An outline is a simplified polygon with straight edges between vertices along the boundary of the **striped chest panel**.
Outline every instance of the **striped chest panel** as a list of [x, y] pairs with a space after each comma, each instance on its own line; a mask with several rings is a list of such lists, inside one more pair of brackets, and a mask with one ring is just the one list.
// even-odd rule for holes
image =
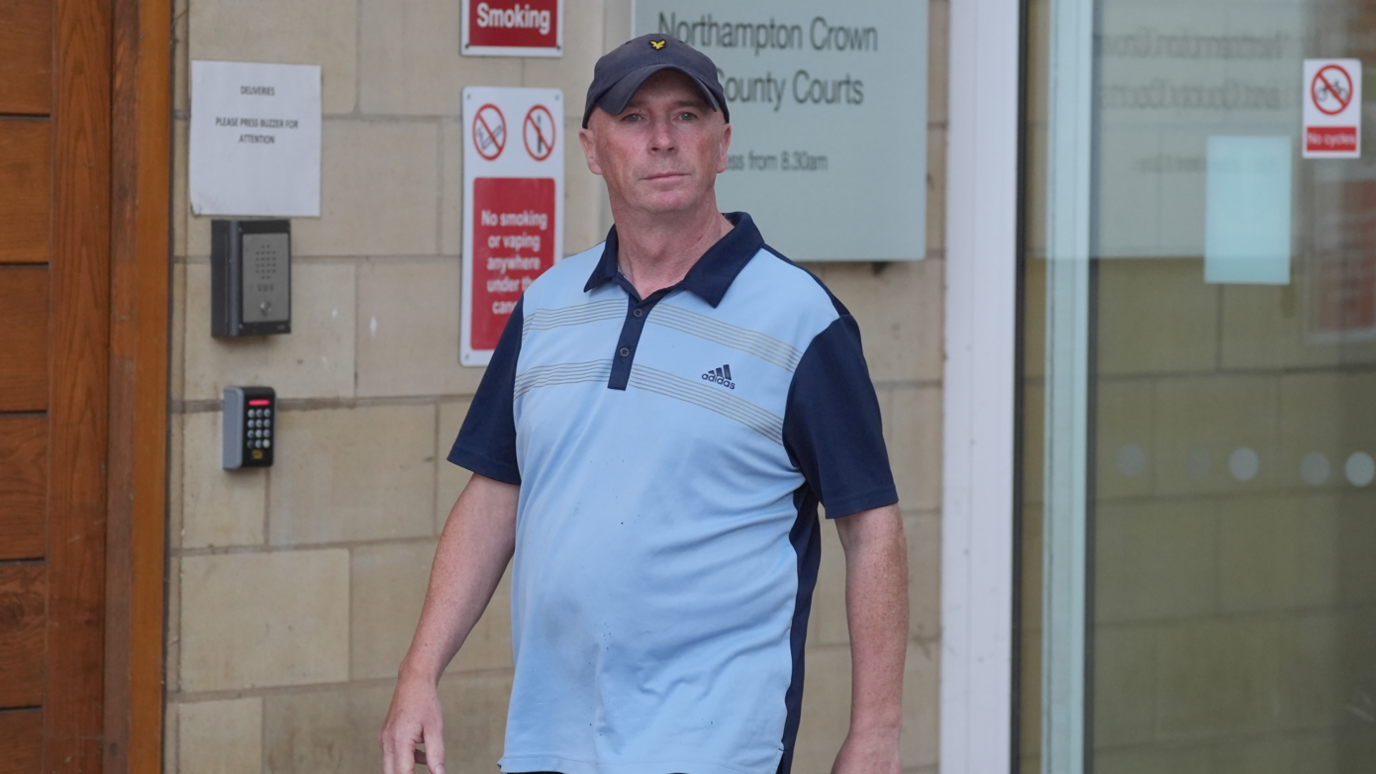
[[[790, 382], [810, 339], [836, 318], [827, 296], [808, 275], [763, 250], [744, 269], [716, 309], [687, 291], [675, 290], [651, 306], [640, 309], [621, 287], [607, 283], [587, 293], [567, 282], [562, 290], [535, 285], [527, 293], [515, 393], [518, 422], [531, 410], [539, 412], [542, 434], [566, 420], [580, 426], [580, 435], [591, 431], [582, 422], [599, 411], [686, 412], [681, 432], [707, 431], [720, 436], [722, 420], [780, 447]], [[633, 401], [614, 394], [614, 369], [630, 360], [623, 391], [640, 395]], [[570, 271], [570, 280], [593, 257], [585, 254], [567, 260], [559, 267]], [[792, 295], [778, 291], [791, 283], [798, 292]], [[813, 303], [797, 304], [798, 294]], [[793, 303], [770, 302], [785, 297]]]

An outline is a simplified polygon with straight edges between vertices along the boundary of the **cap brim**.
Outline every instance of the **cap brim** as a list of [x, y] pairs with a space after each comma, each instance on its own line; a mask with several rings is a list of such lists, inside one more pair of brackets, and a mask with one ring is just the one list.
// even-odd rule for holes
[[665, 70], [671, 70], [682, 73], [695, 83], [702, 94], [714, 111], [721, 112], [721, 106], [713, 95], [710, 88], [696, 76], [684, 69], [672, 64], [656, 64], [631, 71], [601, 94], [586, 111], [582, 124], [586, 128], [594, 108], [600, 108], [612, 116], [624, 112], [629, 102], [646, 80], [656, 73]]

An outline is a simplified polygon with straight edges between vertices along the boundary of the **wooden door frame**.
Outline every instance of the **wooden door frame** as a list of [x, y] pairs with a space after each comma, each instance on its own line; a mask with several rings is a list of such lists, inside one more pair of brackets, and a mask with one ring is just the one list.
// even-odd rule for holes
[[103, 772], [153, 774], [162, 771], [163, 738], [168, 450], [169, 309], [171, 305], [172, 75], [173, 25], [172, 0], [111, 0], [111, 175], [109, 403], [105, 660], [104, 677]]

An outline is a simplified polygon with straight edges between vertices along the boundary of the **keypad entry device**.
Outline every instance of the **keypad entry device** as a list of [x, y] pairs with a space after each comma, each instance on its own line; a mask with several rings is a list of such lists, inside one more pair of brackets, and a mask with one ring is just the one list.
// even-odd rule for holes
[[290, 220], [241, 221], [235, 220], [213, 220], [212, 225], [212, 334], [218, 338], [290, 333], [291, 280], [290, 275]]
[[277, 417], [275, 389], [261, 386], [226, 387], [223, 392], [223, 443], [222, 468], [227, 469], [269, 467], [273, 465]]

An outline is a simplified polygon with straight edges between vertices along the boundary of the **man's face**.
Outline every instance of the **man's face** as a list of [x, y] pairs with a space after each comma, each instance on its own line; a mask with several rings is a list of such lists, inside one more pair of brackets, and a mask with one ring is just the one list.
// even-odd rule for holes
[[594, 110], [587, 129], [580, 130], [580, 138], [590, 170], [604, 178], [614, 208], [628, 208], [650, 214], [689, 211], [699, 206], [712, 191], [716, 175], [725, 170], [731, 130], [721, 113], [713, 109], [691, 79], [678, 71], [667, 70], [656, 73], [641, 86], [622, 114], [612, 116], [599, 108]]

